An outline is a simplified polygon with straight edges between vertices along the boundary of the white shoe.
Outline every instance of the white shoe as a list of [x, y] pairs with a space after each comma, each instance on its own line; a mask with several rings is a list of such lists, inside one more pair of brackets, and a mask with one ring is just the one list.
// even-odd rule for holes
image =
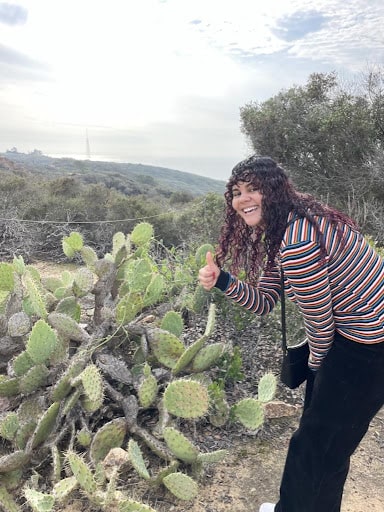
[[260, 512], [274, 512], [275, 508], [275, 504], [269, 503], [263, 503], [260, 508], [259, 511]]

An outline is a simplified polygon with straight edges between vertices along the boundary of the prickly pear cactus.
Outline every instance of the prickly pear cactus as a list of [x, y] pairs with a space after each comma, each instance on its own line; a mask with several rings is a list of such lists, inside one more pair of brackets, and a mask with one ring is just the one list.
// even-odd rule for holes
[[[268, 374], [260, 381], [257, 398], [246, 398], [229, 408], [224, 387], [215, 387], [215, 379], [221, 359], [227, 348], [227, 343], [211, 341], [215, 332], [216, 308], [214, 303], [206, 302], [208, 313], [204, 332], [193, 338], [186, 332], [182, 313], [193, 301], [194, 285], [190, 272], [182, 270], [179, 262], [162, 260], [164, 248], [156, 252], [153, 226], [142, 221], [129, 234], [117, 233], [113, 236], [111, 252], [101, 257], [90, 247], [85, 245], [82, 234], [73, 232], [63, 238], [63, 252], [69, 259], [83, 262], [79, 267], [56, 276], [41, 277], [37, 270], [15, 257], [13, 263], [0, 263], [0, 335], [14, 347], [0, 374], [0, 394], [8, 408], [0, 418], [0, 436], [4, 443], [0, 462], [0, 507], [10, 512], [32, 509], [41, 512], [60, 509], [79, 490], [97, 510], [128, 512], [155, 511], [149, 505], [133, 499], [125, 489], [131, 489], [131, 471], [122, 470], [127, 464], [152, 488], [163, 485], [177, 500], [193, 500], [198, 494], [197, 480], [203, 475], [205, 466], [222, 461], [226, 451], [202, 452], [182, 430], [183, 421], [211, 421], [217, 428], [230, 421], [238, 421], [252, 430], [263, 424], [263, 406], [273, 398], [276, 388], [275, 378]], [[192, 262], [193, 272], [213, 247], [206, 245], [201, 248]]]

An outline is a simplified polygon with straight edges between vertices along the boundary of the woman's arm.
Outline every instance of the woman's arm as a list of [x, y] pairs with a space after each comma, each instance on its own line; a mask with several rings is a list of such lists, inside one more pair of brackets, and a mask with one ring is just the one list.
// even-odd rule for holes
[[258, 315], [265, 315], [272, 311], [279, 298], [281, 289], [280, 280], [280, 275], [277, 268], [273, 271], [267, 273], [261, 277], [257, 286], [253, 286], [236, 278], [236, 277], [228, 273], [221, 271], [215, 286], [224, 292], [226, 296], [230, 298], [246, 309]]

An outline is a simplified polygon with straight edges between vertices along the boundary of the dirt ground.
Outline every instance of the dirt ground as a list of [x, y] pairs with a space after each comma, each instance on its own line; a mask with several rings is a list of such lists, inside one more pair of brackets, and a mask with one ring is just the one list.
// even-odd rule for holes
[[[297, 424], [297, 416], [289, 420], [269, 420], [275, 423], [266, 434], [260, 433], [256, 439], [242, 440], [236, 441], [226, 460], [214, 468], [207, 484], [201, 487], [200, 494], [194, 503], [175, 505], [163, 509], [175, 512], [249, 512], [253, 511], [258, 512], [260, 504], [265, 501], [276, 502], [279, 484], [290, 434], [294, 431]], [[352, 457], [351, 468], [345, 489], [342, 507], [342, 512], [384, 512], [384, 410], [382, 410], [373, 421], [370, 429], [360, 446]]]

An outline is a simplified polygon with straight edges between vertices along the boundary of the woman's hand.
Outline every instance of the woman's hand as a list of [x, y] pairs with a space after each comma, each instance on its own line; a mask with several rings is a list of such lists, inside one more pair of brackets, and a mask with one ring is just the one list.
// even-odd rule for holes
[[199, 274], [199, 279], [200, 283], [204, 289], [208, 291], [212, 289], [216, 283], [220, 273], [220, 269], [215, 263], [213, 259], [212, 253], [208, 251], [206, 254], [206, 265], [200, 269]]

